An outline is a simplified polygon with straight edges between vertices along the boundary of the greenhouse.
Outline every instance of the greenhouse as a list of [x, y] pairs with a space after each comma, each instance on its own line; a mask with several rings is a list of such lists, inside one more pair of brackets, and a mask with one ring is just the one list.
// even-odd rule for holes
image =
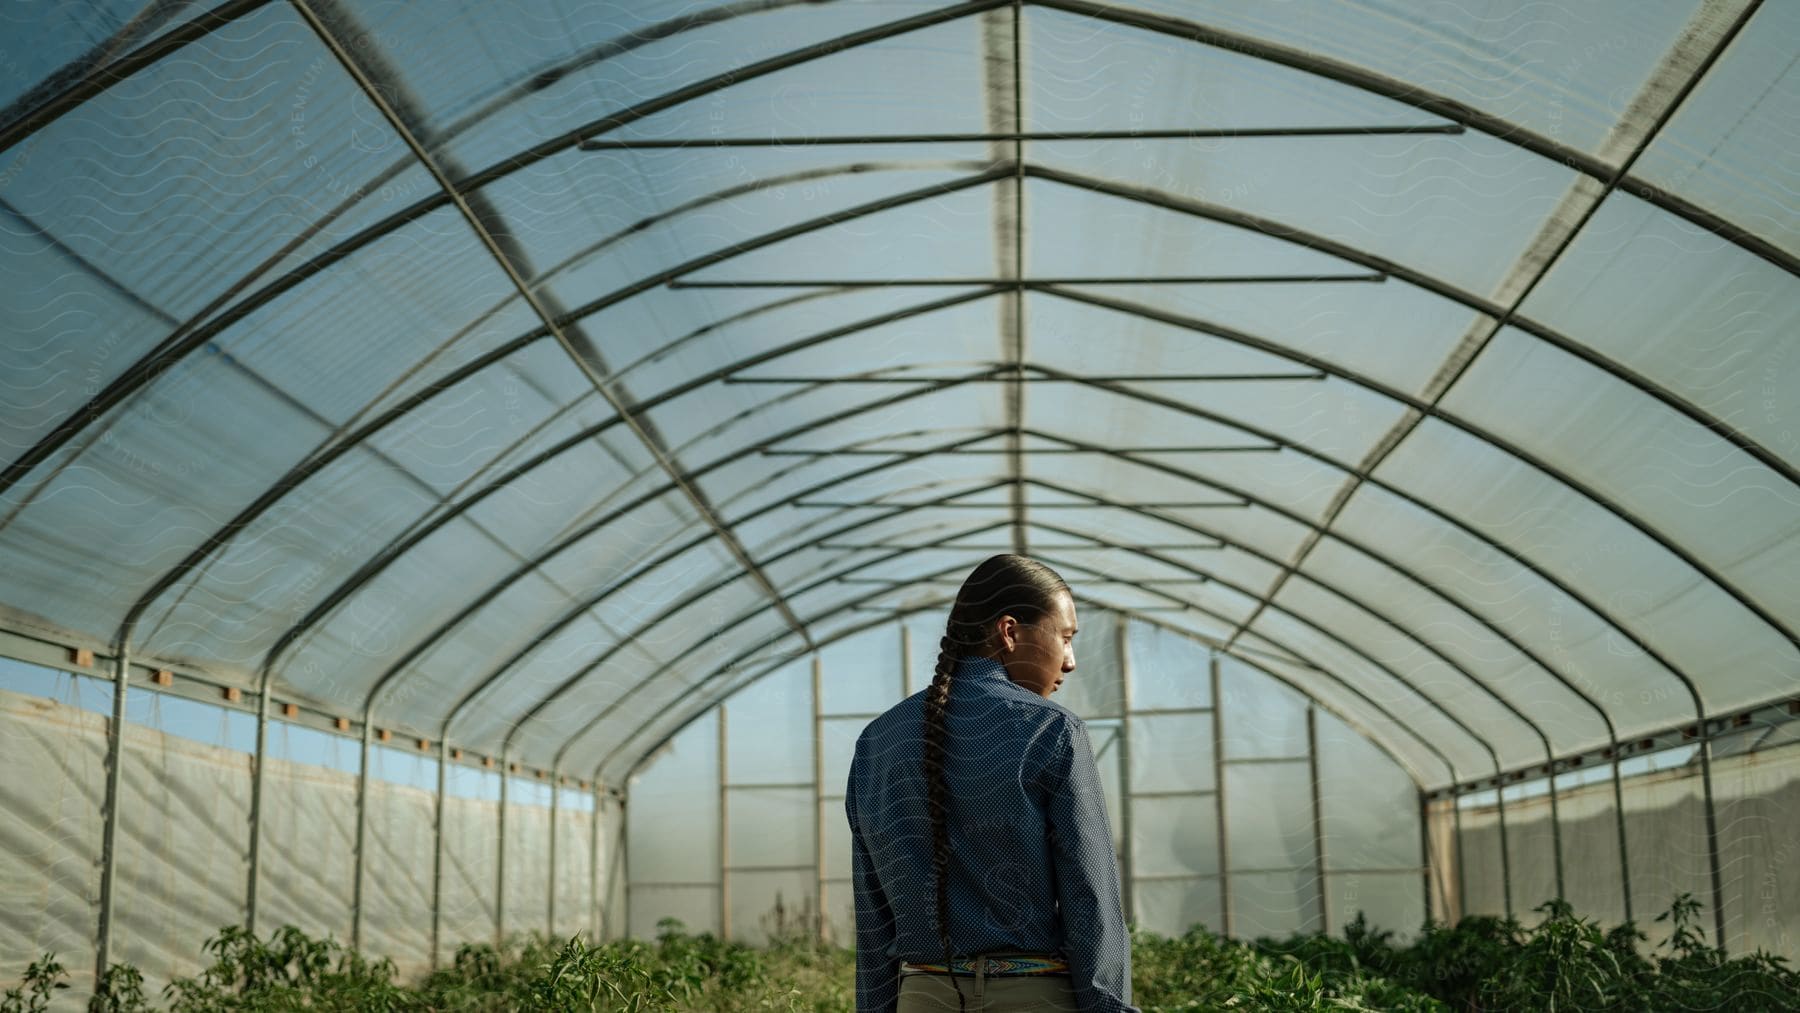
[[[0, 580], [0, 991], [52, 952], [66, 971], [56, 1003], [86, 1003], [113, 966], [136, 967], [147, 995], [200, 973], [222, 927], [329, 938], [414, 980], [514, 937], [653, 942], [671, 926], [754, 947], [793, 936], [847, 949], [857, 942], [846, 784], [859, 734], [930, 684], [958, 586], [983, 558], [1015, 552], [1055, 568], [1079, 605], [1078, 662], [1052, 700], [1086, 725], [1133, 931], [1237, 940], [1387, 930], [1398, 944], [1477, 914], [1539, 926], [1561, 903], [1603, 927], [1635, 921], [1645, 954], [1700, 935], [1726, 959], [1800, 952], [1800, 204], [1800, 4], [1777, 0], [1402, 5], [1373, 0], [531, 0], [507, 5], [345, 0], [26, 0], [0, 15], [0, 270], [4, 272]], [[1685, 895], [1691, 919], [1657, 918]]]

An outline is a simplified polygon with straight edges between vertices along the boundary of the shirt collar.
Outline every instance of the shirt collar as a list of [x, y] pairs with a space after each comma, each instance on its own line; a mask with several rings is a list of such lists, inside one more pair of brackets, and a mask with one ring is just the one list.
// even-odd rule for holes
[[996, 677], [1002, 679], [1008, 679], [1004, 665], [996, 659], [977, 656], [965, 655], [957, 658], [954, 673], [957, 677], [971, 676], [982, 677]]

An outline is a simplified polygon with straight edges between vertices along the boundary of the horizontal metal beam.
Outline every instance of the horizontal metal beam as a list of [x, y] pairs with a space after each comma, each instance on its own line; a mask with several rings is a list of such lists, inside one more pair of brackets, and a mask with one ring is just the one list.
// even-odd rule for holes
[[[1272, 381], [1322, 381], [1328, 376], [1322, 372], [1300, 373], [1180, 374], [1083, 374], [1083, 380], [1089, 382], [1249, 382]], [[728, 376], [722, 381], [727, 384], [768, 384], [789, 385], [823, 383], [915, 383], [928, 382], [940, 377], [843, 374], [834, 376], [762, 376], [752, 377]], [[1030, 374], [1019, 376], [999, 376], [979, 382], [996, 383], [1069, 383], [1066, 377]], [[1031, 369], [1029, 364], [1018, 368]]]
[[[1248, 506], [1248, 501], [1232, 502], [1150, 502], [1128, 503], [1075, 503], [1055, 502], [1030, 504], [1030, 509], [1107, 509], [1122, 506], [1167, 509], [1183, 509], [1225, 507], [1238, 508]], [[907, 507], [915, 504], [898, 503], [882, 500], [854, 501], [796, 501], [790, 503], [793, 507], [855, 509], [890, 507]], [[1010, 509], [1010, 503], [973, 503], [949, 502], [931, 504], [932, 509]]]
[[[1215, 550], [1225, 548], [1224, 543], [1207, 544], [1197, 543], [1193, 544], [1147, 545], [1055, 545], [1042, 547], [1060, 552], [1080, 550], [1121, 551], [1127, 552]], [[910, 546], [877, 543], [867, 544], [852, 544], [821, 542], [818, 547], [822, 549], [854, 551], [900, 549]], [[980, 552], [1012, 552], [1010, 545], [952, 545], [947, 548]]]
[[1130, 140], [1241, 139], [1313, 137], [1350, 137], [1429, 134], [1456, 135], [1467, 129], [1457, 122], [1432, 124], [1245, 128], [1211, 128], [1097, 131], [1074, 133], [1034, 131], [1018, 132], [929, 132], [857, 135], [786, 135], [763, 138], [747, 137], [723, 138], [657, 138], [610, 140], [589, 139], [579, 143], [583, 151], [614, 151], [721, 148], [783, 148], [827, 146], [906, 144], [971, 144]]
[[[1039, 447], [1021, 448], [1020, 453], [1030, 455], [1049, 455], [1102, 454], [1121, 455], [1163, 453], [1269, 452], [1283, 450], [1281, 445], [1263, 446], [1210, 446], [1132, 447], [1114, 448], [1104, 451], [1065, 447]], [[909, 448], [789, 449], [761, 448], [757, 452], [769, 456], [887, 456], [909, 453]], [[949, 456], [1010, 454], [1008, 450], [997, 448], [965, 448], [938, 452]], [[877, 438], [892, 438], [885, 435]]]
[[1049, 285], [1223, 285], [1351, 283], [1382, 283], [1388, 279], [1385, 273], [1358, 272], [1329, 274], [1262, 274], [1228, 275], [1012, 278], [1008, 277], [915, 277], [868, 279], [774, 279], [702, 280], [671, 279], [665, 286], [671, 289], [729, 289], [840, 288], [846, 289], [877, 288], [976, 286], [996, 285], [1026, 287]]

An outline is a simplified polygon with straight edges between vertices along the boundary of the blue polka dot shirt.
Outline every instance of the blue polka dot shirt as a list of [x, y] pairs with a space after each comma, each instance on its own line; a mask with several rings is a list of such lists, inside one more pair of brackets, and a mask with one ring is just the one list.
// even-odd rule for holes
[[[943, 743], [948, 805], [949, 935], [953, 956], [964, 957], [1004, 950], [1061, 954], [1070, 966], [1070, 978], [1081, 1013], [1140, 1013], [1131, 1003], [1129, 932], [1123, 916], [1119, 873], [1099, 775], [1084, 722], [1070, 710], [1009, 680], [1000, 661], [961, 656], [953, 675]], [[923, 689], [876, 717], [858, 736], [846, 786], [845, 809], [851, 830], [856, 952], [856, 1007], [859, 1013], [889, 1013], [897, 1007], [901, 961], [941, 963], [944, 958], [938, 927], [931, 820], [923, 768]]]

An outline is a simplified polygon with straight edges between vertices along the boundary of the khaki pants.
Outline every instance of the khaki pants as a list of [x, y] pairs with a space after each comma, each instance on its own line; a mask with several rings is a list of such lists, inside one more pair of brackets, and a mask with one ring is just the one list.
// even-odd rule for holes
[[[1080, 1013], [1067, 975], [1043, 974], [1015, 976], [957, 975], [956, 984], [960, 985], [964, 1010], [968, 1013]], [[929, 973], [902, 974], [896, 1013], [955, 1013], [959, 1008], [957, 991], [948, 975]]]

